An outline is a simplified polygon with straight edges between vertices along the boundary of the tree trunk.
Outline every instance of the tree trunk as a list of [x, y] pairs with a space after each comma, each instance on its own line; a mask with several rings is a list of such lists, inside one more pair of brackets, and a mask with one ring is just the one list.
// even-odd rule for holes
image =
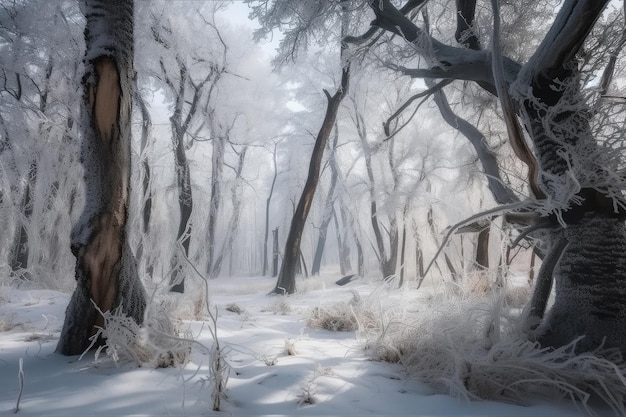
[[[265, 215], [265, 227], [263, 249], [263, 276], [267, 275], [267, 255], [268, 249], [269, 227], [269, 217], [270, 205], [273, 194], [276, 181], [278, 175], [277, 166], [277, 143], [274, 143], [273, 158], [273, 176], [271, 185], [270, 190], [268, 196], [266, 200]], [[274, 274], [271, 276], [275, 276], [278, 274]]]
[[[138, 262], [142, 262], [146, 267], [146, 272], [151, 279], [153, 275], [153, 259], [148, 255], [143, 259], [145, 253], [149, 253], [150, 249], [146, 250], [145, 246], [153, 247], [149, 243], [150, 221], [152, 213], [152, 202], [153, 196], [151, 188], [151, 170], [147, 152], [148, 144], [152, 129], [152, 120], [147, 106], [143, 98], [136, 88], [135, 95], [135, 99], [140, 108], [142, 118], [141, 127], [140, 153], [141, 164], [143, 169], [142, 176], [142, 230], [141, 239], [137, 251], [137, 256]], [[134, 87], [137, 88], [136, 82]]]
[[340, 209], [342, 220], [342, 228], [340, 225], [336, 211], [337, 210], [333, 210], [333, 215], [337, 244], [340, 269], [341, 275], [345, 275], [352, 270], [350, 255], [350, 247], [347, 234], [348, 234], [345, 210], [340, 202]]
[[490, 227], [488, 226], [482, 230], [478, 233], [476, 249], [475, 264], [479, 270], [489, 270], [489, 247]]
[[335, 123], [333, 144], [330, 150], [330, 161], [331, 173], [330, 186], [325, 200], [322, 221], [319, 228], [319, 233], [311, 271], [311, 275], [318, 275], [321, 267], [321, 262], [326, 241], [328, 230], [334, 211], [335, 190], [338, 182], [338, 169], [335, 159], [336, 150], [339, 134], [337, 122]]
[[[241, 210], [241, 205], [242, 201], [238, 192], [238, 188], [240, 185], [247, 149], [245, 146], [239, 153], [238, 164], [235, 170], [235, 178], [231, 190], [231, 201], [232, 211], [228, 226], [226, 230], [226, 236], [219, 254], [216, 258], [212, 268], [210, 276], [215, 277], [219, 276], [221, 272], [224, 257], [232, 253], [234, 241], [237, 235]], [[230, 271], [232, 276], [232, 257]]]
[[323, 152], [334, 125], [341, 101], [347, 93], [349, 82], [349, 66], [345, 66], [342, 70], [341, 83], [333, 97], [324, 89], [328, 102], [326, 113], [315, 143], [311, 158], [307, 180], [301, 197], [293, 217], [285, 246], [283, 261], [277, 283], [273, 293], [280, 294], [292, 294], [296, 292], [295, 279], [295, 272], [300, 254], [300, 245], [303, 231], [318, 183]]
[[[17, 273], [28, 268], [29, 250], [29, 226], [33, 211], [34, 198], [33, 194], [37, 177], [37, 165], [34, 161], [30, 166], [23, 197], [21, 205], [22, 218], [20, 220], [10, 256], [10, 264], [12, 272]], [[29, 279], [23, 273], [19, 273], [20, 279]]]
[[415, 242], [416, 269], [417, 276], [418, 282], [417, 288], [418, 290], [421, 286], [425, 277], [424, 276], [424, 260], [423, 253], [421, 245], [421, 241], [418, 229], [417, 224], [413, 223], [413, 230]]
[[405, 218], [405, 223], [403, 224], [403, 228], [401, 242], [401, 250], [400, 269], [400, 273], [399, 286], [402, 287], [404, 283], [405, 267], [405, 262], [406, 240], [406, 215]]
[[[175, 149], [175, 165], [177, 177], [178, 197], [179, 207], [180, 213], [179, 226], [176, 238], [182, 248], [185, 256], [189, 256], [189, 251], [192, 226], [190, 221], [193, 209], [193, 198], [191, 184], [189, 163], [186, 157], [186, 153], [184, 145], [184, 133], [177, 120], [173, 117], [171, 121], [173, 132], [173, 138]], [[171, 292], [184, 293], [185, 286], [184, 273], [184, 263], [178, 254], [179, 247], [176, 247], [172, 262], [174, 266], [171, 279]]]
[[217, 222], [219, 217], [222, 197], [221, 185], [222, 181], [222, 169], [224, 161], [225, 147], [226, 138], [222, 136], [215, 136], [212, 142], [213, 147], [211, 173], [211, 192], [209, 205], [209, 209], [207, 233], [207, 266], [206, 270], [210, 277], [214, 278], [213, 271], [215, 260], [215, 251], [217, 236]]
[[72, 230], [71, 239], [72, 251], [76, 258], [76, 272], [77, 286], [68, 305], [57, 351], [65, 355], [81, 354], [89, 345], [89, 339], [94, 333], [94, 325], [103, 326], [104, 322], [91, 301], [104, 313], [120, 307], [122, 313], [142, 324], [146, 302], [144, 289], [137, 272], [135, 259], [126, 239], [130, 174], [131, 113], [133, 90], [133, 0], [86, 0], [80, 4], [86, 19], [85, 39], [86, 45], [84, 88], [82, 162], [85, 168], [85, 186], [87, 201], [78, 224]]
[[278, 228], [277, 228], [272, 231], [273, 237], [272, 263], [272, 277], [277, 277], [278, 275], [279, 252], [278, 245], [279, 245], [278, 240]]
[[[584, 9], [586, 14], [576, 19], [558, 19], [525, 68], [533, 96], [521, 95], [520, 105], [524, 108], [525, 123], [536, 148], [541, 170], [541, 186], [553, 201], [549, 218], [552, 223], [551, 240], [555, 242], [564, 237], [568, 243], [554, 270], [555, 300], [541, 327], [543, 334], [539, 339], [545, 346], [562, 346], [578, 337], [585, 336], [577, 345], [576, 351], [592, 350], [602, 345], [606, 348], [617, 348], [626, 354], [626, 217], [624, 194], [612, 191], [611, 166], [603, 160], [607, 151], [600, 149], [591, 129], [589, 116], [580, 87], [574, 55], [607, 2], [590, 2], [581, 0], [565, 2], [558, 17], [573, 15]], [[571, 37], [560, 43], [552, 36], [565, 31], [573, 31]], [[573, 47], [561, 55], [560, 50], [568, 43]], [[559, 250], [559, 245], [553, 245], [551, 252]]]
[[357, 248], [357, 268], [358, 274], [361, 278], [365, 276], [365, 272], [364, 255], [362, 247], [358, 238], [355, 231], [354, 240], [355, 238], [355, 244]]
[[602, 345], [606, 348], [617, 348], [626, 354], [626, 256], [626, 226], [623, 220], [600, 217], [590, 212], [577, 224], [570, 224], [563, 234], [569, 243], [562, 256], [554, 273], [556, 294], [555, 301], [542, 326], [544, 333], [540, 340], [545, 346], [560, 346], [571, 341], [580, 336], [585, 336], [577, 345], [577, 351], [592, 350]]

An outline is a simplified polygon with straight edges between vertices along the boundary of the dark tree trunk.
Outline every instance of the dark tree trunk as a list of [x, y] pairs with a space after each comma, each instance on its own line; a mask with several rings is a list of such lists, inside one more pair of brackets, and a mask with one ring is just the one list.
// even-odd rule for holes
[[357, 268], [358, 274], [360, 277], [364, 277], [365, 275], [364, 255], [362, 247], [358, 238], [355, 232], [355, 244], [357, 248]]
[[142, 230], [144, 234], [148, 234], [150, 227], [150, 222], [152, 211], [152, 191], [150, 187], [151, 183], [151, 172], [149, 160], [146, 153], [147, 153], [148, 145], [152, 129], [152, 122], [150, 113], [144, 99], [138, 91], [136, 91], [135, 96], [137, 102], [140, 108], [142, 119], [141, 128], [140, 155], [143, 169], [142, 192], [143, 199], [142, 216]]
[[277, 228], [273, 230], [273, 247], [272, 270], [272, 277], [278, 277], [279, 253], [278, 230], [278, 228]]
[[417, 225], [413, 224], [413, 229], [415, 241], [416, 270], [417, 274], [418, 283], [417, 288], [419, 289], [423, 283], [424, 277], [424, 260], [420, 237], [418, 231]]
[[[404, 282], [405, 270], [405, 262], [406, 240], [406, 222], [405, 222], [403, 226], [402, 236], [401, 241], [401, 251], [400, 268], [400, 272], [399, 287], [403, 286]], [[405, 220], [406, 221], [406, 217]]]
[[[193, 209], [193, 200], [189, 166], [184, 145], [184, 133], [176, 119], [172, 118], [173, 139], [175, 148], [175, 165], [177, 177], [178, 199], [180, 213], [179, 226], [176, 239], [182, 248], [185, 256], [189, 256], [189, 251], [191, 235], [192, 225], [190, 221]], [[172, 262], [174, 267], [171, 279], [171, 292], [184, 293], [185, 286], [183, 261], [178, 253], [179, 248], [177, 246]]]
[[91, 301], [103, 312], [121, 307], [121, 312], [142, 324], [146, 302], [144, 289], [137, 272], [135, 259], [126, 239], [130, 175], [131, 112], [133, 92], [133, 0], [87, 0], [80, 4], [86, 19], [85, 39], [86, 43], [86, 72], [83, 82], [85, 93], [82, 126], [83, 131], [82, 162], [85, 168], [85, 186], [87, 201], [79, 222], [71, 232], [72, 251], [76, 258], [76, 272], [77, 286], [68, 305], [57, 351], [65, 355], [81, 354], [89, 345], [89, 339], [94, 333], [94, 325], [103, 326], [104, 322]]
[[475, 265], [481, 270], [489, 270], [489, 244], [490, 230], [488, 226], [482, 230], [478, 234], [476, 248]]

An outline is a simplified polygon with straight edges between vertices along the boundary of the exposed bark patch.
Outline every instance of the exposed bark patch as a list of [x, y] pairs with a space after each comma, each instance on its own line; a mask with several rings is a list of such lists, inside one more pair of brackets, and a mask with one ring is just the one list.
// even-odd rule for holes
[[[85, 271], [91, 282], [90, 295], [93, 300], [101, 311], [105, 312], [111, 310], [117, 294], [117, 277], [119, 272], [121, 255], [123, 225], [119, 224], [111, 213], [104, 213], [99, 220], [99, 226], [96, 230], [84, 253], [83, 260]], [[103, 319], [99, 314], [97, 317], [97, 325], [103, 325]]]
[[90, 93], [90, 104], [93, 110], [93, 115], [96, 129], [102, 142], [111, 146], [114, 139], [117, 138], [119, 133], [118, 124], [121, 91], [119, 74], [114, 60], [108, 57], [102, 57], [94, 62], [94, 68], [97, 75], [97, 83]]

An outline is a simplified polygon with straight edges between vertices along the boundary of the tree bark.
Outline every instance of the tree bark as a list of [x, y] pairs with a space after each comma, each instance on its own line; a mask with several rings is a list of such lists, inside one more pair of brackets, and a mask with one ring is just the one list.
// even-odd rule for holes
[[126, 238], [130, 174], [131, 113], [133, 90], [133, 0], [87, 0], [80, 4], [86, 19], [85, 39], [86, 46], [84, 87], [82, 161], [85, 168], [85, 184], [87, 201], [78, 224], [74, 228], [71, 235], [72, 251], [76, 258], [76, 273], [77, 285], [66, 311], [65, 320], [57, 348], [58, 353], [72, 355], [82, 353], [89, 345], [89, 339], [94, 333], [94, 325], [104, 326], [103, 318], [96, 311], [92, 302], [104, 313], [119, 307], [122, 313], [142, 324], [146, 302], [144, 289], [137, 272], [135, 259]]

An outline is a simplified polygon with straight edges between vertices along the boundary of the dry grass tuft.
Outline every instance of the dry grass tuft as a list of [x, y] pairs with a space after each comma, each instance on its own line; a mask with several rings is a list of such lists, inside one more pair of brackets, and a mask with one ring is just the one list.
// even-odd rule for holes
[[439, 300], [427, 310], [412, 318], [410, 322], [389, 316], [364, 333], [366, 348], [375, 359], [402, 364], [408, 372], [433, 386], [437, 391], [466, 399], [492, 400], [525, 404], [538, 398], [553, 399], [568, 398], [585, 408], [591, 414], [595, 413], [589, 404], [591, 398], [598, 398], [619, 415], [626, 415], [626, 364], [619, 354], [610, 352], [575, 354], [576, 341], [559, 349], [548, 349], [526, 339], [520, 328], [518, 316], [512, 314], [505, 304], [504, 295], [495, 296], [487, 303], [468, 298], [464, 300]]
[[232, 312], [240, 315], [241, 314], [245, 311], [235, 303], [230, 303], [232, 304], [228, 304], [225, 308], [226, 311]]
[[265, 312], [271, 312], [275, 314], [286, 315], [292, 313], [292, 308], [290, 304], [286, 301], [282, 299], [284, 297], [281, 297], [275, 301], [271, 304], [265, 308], [260, 311]]
[[312, 310], [307, 320], [307, 326], [316, 329], [323, 329], [335, 332], [342, 331], [355, 331], [376, 325], [378, 319], [375, 316], [375, 312], [370, 308], [370, 304], [363, 301], [358, 292], [352, 290], [352, 299], [348, 302], [340, 302], [324, 306], [317, 307]]

